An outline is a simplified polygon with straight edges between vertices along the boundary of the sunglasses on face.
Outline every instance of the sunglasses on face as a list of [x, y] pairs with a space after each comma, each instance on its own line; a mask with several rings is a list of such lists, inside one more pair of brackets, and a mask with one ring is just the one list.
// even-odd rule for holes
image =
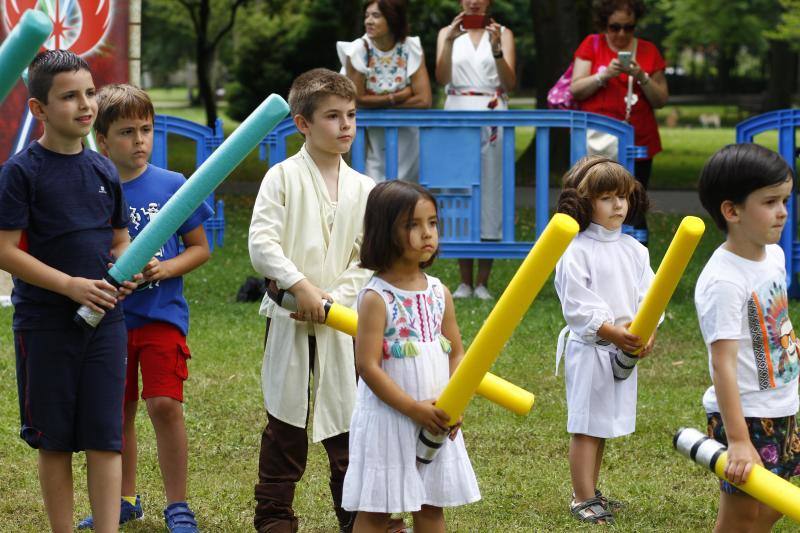
[[607, 29], [612, 33], [618, 33], [622, 30], [627, 33], [631, 33], [635, 30], [636, 24], [634, 23], [624, 25], [616, 23], [611, 23], [613, 24], [608, 24]]

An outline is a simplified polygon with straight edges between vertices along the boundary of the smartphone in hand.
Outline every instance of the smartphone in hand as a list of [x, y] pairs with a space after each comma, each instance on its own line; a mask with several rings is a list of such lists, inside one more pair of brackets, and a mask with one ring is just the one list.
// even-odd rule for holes
[[622, 67], [626, 69], [630, 67], [632, 56], [632, 51], [619, 51], [618, 54], [618, 59]]
[[461, 30], [478, 29], [483, 29], [488, 25], [489, 21], [489, 17], [485, 15], [463, 15], [461, 23]]

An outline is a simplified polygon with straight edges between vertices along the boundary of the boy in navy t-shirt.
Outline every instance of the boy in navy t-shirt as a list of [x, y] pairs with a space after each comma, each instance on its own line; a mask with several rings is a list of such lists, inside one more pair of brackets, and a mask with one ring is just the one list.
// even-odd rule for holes
[[[116, 169], [106, 158], [83, 147], [82, 138], [90, 132], [97, 110], [94, 84], [87, 63], [69, 51], [55, 50], [39, 53], [29, 66], [29, 110], [44, 126], [44, 135], [7, 161], [0, 171], [0, 267], [15, 276], [12, 298], [15, 308], [13, 319], [22, 438], [39, 451], [38, 472], [45, 507], [52, 531], [71, 531], [73, 518], [72, 453], [86, 450], [89, 494], [97, 532], [117, 531], [119, 499], [109, 496], [121, 487], [122, 412], [126, 353], [126, 334], [121, 307], [115, 304], [136, 286], [128, 281], [118, 290], [103, 279], [111, 262], [128, 247], [127, 208]], [[78, 325], [73, 319], [79, 303], [106, 315], [96, 329]]]
[[[125, 320], [128, 331], [128, 364], [125, 398], [122, 497], [120, 523], [142, 517], [141, 499], [136, 494], [136, 443], [135, 420], [138, 403], [138, 373], [141, 365], [142, 383], [141, 397], [145, 402], [156, 434], [158, 455], [167, 501], [164, 513], [168, 529], [180, 528], [181, 533], [197, 530], [194, 515], [186, 502], [187, 484], [187, 440], [182, 409], [184, 380], [188, 377], [187, 360], [191, 356], [185, 340], [188, 330], [189, 309], [183, 294], [183, 276], [208, 260], [210, 252], [202, 223], [212, 214], [211, 208], [204, 202], [162, 247], [143, 271], [145, 283], [124, 302]], [[128, 228], [133, 240], [186, 181], [183, 175], [148, 164], [153, 142], [154, 107], [145, 91], [129, 85], [109, 85], [98, 93], [98, 116], [95, 127], [99, 147], [117, 166], [129, 208]], [[90, 528], [93, 520], [89, 516], [78, 528]], [[181, 253], [179, 239], [183, 240], [185, 248]]]

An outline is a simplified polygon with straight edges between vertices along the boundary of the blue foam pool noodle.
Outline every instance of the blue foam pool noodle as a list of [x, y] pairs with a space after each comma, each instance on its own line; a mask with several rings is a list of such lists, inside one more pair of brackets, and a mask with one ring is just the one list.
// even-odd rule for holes
[[53, 24], [50, 18], [44, 12], [36, 10], [27, 10], [22, 16], [19, 23], [8, 35], [0, 47], [0, 102], [2, 102], [17, 82], [21, 74], [36, 55], [40, 48], [49, 37], [53, 29]]

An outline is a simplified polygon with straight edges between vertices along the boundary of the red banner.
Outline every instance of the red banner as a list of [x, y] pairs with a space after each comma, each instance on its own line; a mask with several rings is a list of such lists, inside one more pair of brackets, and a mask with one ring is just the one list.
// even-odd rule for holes
[[[129, 11], [128, 0], [2, 0], [2, 23], [0, 27], [0, 41], [16, 26], [24, 12], [29, 9], [38, 9], [46, 13], [53, 21], [54, 31], [42, 49], [68, 49], [83, 57], [90, 65], [95, 85], [98, 89], [106, 84], [127, 82], [129, 77], [128, 64], [128, 31]], [[27, 144], [27, 140], [35, 138], [40, 134], [39, 126], [27, 113], [27, 91], [21, 80], [0, 106], [0, 161], [5, 159]]]

